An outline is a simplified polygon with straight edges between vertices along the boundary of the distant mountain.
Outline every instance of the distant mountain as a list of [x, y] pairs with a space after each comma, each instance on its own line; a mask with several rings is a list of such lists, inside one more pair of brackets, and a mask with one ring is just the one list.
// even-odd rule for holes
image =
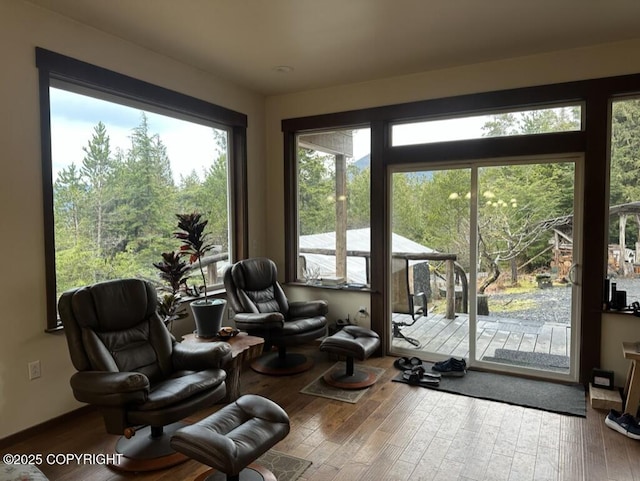
[[[357, 167], [360, 170], [362, 170], [370, 167], [370, 154], [366, 154], [366, 155], [355, 161], [353, 165]], [[430, 180], [433, 176], [433, 171], [422, 171], [420, 172], [410, 173], [409, 175], [412, 177], [417, 178], [421, 180]]]
[[360, 170], [370, 167], [370, 154], [367, 154], [354, 162], [354, 165]]

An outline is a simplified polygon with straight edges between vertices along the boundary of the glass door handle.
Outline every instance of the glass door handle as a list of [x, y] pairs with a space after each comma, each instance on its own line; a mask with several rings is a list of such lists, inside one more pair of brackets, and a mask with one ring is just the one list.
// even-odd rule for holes
[[578, 264], [573, 263], [575, 264], [572, 264], [568, 272], [568, 276], [569, 282], [573, 285], [578, 285], [578, 283], [576, 277], [578, 268]]

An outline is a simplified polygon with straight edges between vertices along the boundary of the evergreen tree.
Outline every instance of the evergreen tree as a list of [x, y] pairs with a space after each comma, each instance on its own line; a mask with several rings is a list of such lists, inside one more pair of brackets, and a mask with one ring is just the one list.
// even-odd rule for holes
[[158, 135], [150, 133], [146, 115], [142, 113], [140, 125], [133, 129], [131, 137], [131, 147], [124, 155], [123, 162], [115, 171], [116, 208], [114, 214], [114, 228], [118, 242], [111, 254], [128, 251], [137, 256], [147, 265], [151, 265], [158, 253], [170, 249], [170, 240], [166, 237], [173, 227], [175, 189], [166, 149]]
[[348, 229], [356, 229], [370, 227], [370, 167], [359, 169], [353, 164], [348, 167], [347, 204], [347, 215]]
[[111, 158], [109, 135], [107, 135], [105, 125], [100, 121], [94, 130], [88, 145], [82, 148], [85, 154], [82, 162], [81, 173], [86, 182], [89, 193], [87, 200], [93, 213], [94, 219], [90, 222], [94, 229], [95, 243], [99, 252], [102, 252], [105, 217], [111, 194], [109, 184], [113, 171], [113, 162]]
[[228, 249], [228, 237], [229, 239], [227, 211], [228, 199], [227, 191], [228, 181], [226, 153], [217, 158], [206, 172], [205, 179], [202, 185], [200, 207], [208, 221], [207, 229], [211, 234], [211, 240], [213, 244], [222, 246], [224, 252]]
[[300, 235], [304, 235], [335, 231], [335, 182], [334, 177], [335, 173], [333, 156], [302, 148], [298, 152], [298, 210]]
[[59, 293], [69, 288], [117, 277], [141, 277], [155, 278], [157, 274], [153, 266], [160, 253], [175, 250], [175, 213], [182, 211], [206, 211], [210, 221], [207, 227], [216, 243], [228, 250], [228, 188], [226, 131], [212, 129], [216, 142], [216, 152], [212, 152], [212, 165], [203, 172], [203, 181], [195, 171], [181, 180], [179, 187], [174, 185], [170, 161], [166, 148], [159, 135], [152, 133], [146, 115], [141, 113], [140, 124], [132, 130], [130, 147], [125, 150], [118, 148], [112, 152], [107, 128], [102, 121], [97, 124], [83, 149], [84, 155], [80, 169], [73, 163], [60, 172], [54, 184], [54, 195], [57, 281]]
[[483, 136], [488, 137], [493, 137], [517, 135], [524, 135], [576, 130], [580, 128], [580, 107], [561, 107], [554, 109], [543, 109], [514, 113], [513, 112], [495, 115], [482, 126]]
[[61, 171], [58, 175], [53, 187], [54, 195], [54, 205], [56, 248], [57, 251], [76, 245], [80, 242], [82, 233], [81, 231], [82, 211], [84, 206], [87, 192], [86, 186], [83, 183], [79, 172], [75, 164], [72, 163]]

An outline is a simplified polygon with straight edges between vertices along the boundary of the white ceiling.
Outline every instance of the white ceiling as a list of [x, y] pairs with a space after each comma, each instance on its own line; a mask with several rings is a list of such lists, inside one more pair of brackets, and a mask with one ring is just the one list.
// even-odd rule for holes
[[[291, 92], [506, 58], [630, 39], [640, 37], [640, 0], [108, 0], [26, 0], [38, 5], [154, 51], [267, 95]], [[276, 66], [290, 66], [294, 70], [286, 74], [276, 70]]]

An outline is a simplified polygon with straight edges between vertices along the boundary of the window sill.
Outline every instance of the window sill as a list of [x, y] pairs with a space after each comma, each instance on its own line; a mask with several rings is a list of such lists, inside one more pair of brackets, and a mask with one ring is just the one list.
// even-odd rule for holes
[[[635, 311], [631, 310], [623, 310], [607, 309], [603, 309], [602, 313], [607, 314], [616, 314], [629, 316], [629, 315], [633, 316]], [[640, 317], [640, 316], [636, 316], [636, 317]]]
[[373, 292], [369, 286], [364, 286], [360, 284], [345, 284], [333, 286], [329, 285], [315, 284], [309, 284], [305, 282], [299, 281], [295, 281], [284, 284], [287, 286], [304, 287], [316, 289], [340, 290], [344, 291], [365, 292]]
[[50, 328], [46, 328], [44, 332], [48, 334], [59, 334], [63, 332], [64, 331], [64, 327], [61, 323], [56, 326], [57, 327]]
[[[220, 298], [225, 296], [226, 292], [225, 288], [217, 288], [208, 290], [208, 297]], [[64, 332], [64, 327], [58, 318], [58, 326], [51, 328], [46, 328], [44, 332], [48, 334], [58, 334]], [[204, 299], [204, 293], [202, 293], [198, 296], [181, 297], [180, 303], [188, 303], [200, 299]]]
[[[207, 292], [208, 297], [212, 297], [217, 298], [223, 297], [226, 295], [226, 291], [224, 287], [220, 287], [216, 288], [208, 289]], [[181, 296], [180, 303], [188, 303], [200, 299], [204, 299], [204, 291], [197, 296]]]

